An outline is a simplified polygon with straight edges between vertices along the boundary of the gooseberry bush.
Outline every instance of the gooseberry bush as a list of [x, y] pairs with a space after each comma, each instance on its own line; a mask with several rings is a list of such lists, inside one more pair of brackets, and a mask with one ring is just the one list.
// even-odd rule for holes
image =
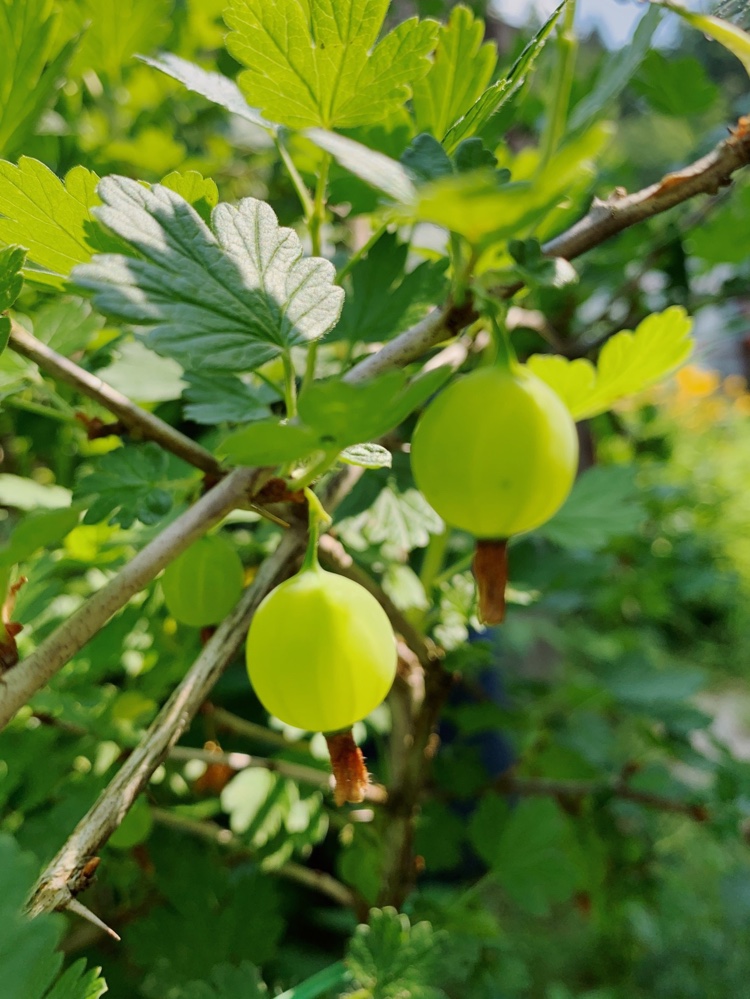
[[[546, 20], [509, 36], [480, 4], [350, 0], [0, 0], [0, 503], [0, 976], [4, 999], [240, 999], [262, 997], [626, 999], [739, 996], [746, 987], [750, 865], [743, 854], [750, 767], [712, 725], [726, 708], [720, 685], [747, 675], [748, 574], [739, 454], [749, 412], [743, 378], [710, 383], [717, 415], [710, 484], [685, 472], [692, 386], [721, 329], [731, 345], [747, 313], [750, 129], [746, 105], [750, 47], [739, 4], [698, 16], [667, 2], [646, 4], [630, 44], [615, 54], [576, 39], [576, 0], [564, 0]], [[659, 24], [671, 30], [676, 53], [653, 46]], [[677, 404], [668, 379], [681, 370]]]

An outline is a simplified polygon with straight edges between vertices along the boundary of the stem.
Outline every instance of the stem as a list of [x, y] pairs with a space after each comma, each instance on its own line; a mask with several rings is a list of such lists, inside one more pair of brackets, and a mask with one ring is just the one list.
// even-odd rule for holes
[[305, 473], [298, 479], [292, 479], [291, 484], [296, 492], [307, 488], [329, 469], [335, 460], [336, 456], [327, 452], [318, 462], [313, 463], [306, 473]]
[[301, 572], [319, 570], [318, 549], [321, 526], [327, 527], [333, 522], [323, 507], [321, 502], [311, 488], [307, 487], [303, 490], [307, 499], [309, 516], [308, 525], [308, 543], [305, 557], [300, 570]]
[[490, 316], [494, 334], [493, 338], [497, 349], [495, 360], [494, 362], [497, 367], [510, 372], [518, 365], [517, 357], [511, 341], [509, 333], [504, 324], [501, 327], [493, 311]]
[[343, 280], [358, 262], [367, 255], [372, 247], [380, 238], [386, 230], [388, 226], [388, 221], [382, 223], [374, 229], [371, 235], [363, 245], [351, 255], [344, 265], [338, 271], [335, 280], [337, 285], [341, 285]]
[[302, 384], [302, 392], [315, 380], [315, 375], [318, 346], [319, 341], [315, 340], [308, 345], [307, 352], [305, 372]]
[[75, 418], [59, 410], [46, 406], [19, 398], [18, 396], [12, 396], [3, 400], [5, 406], [48, 418], [60, 422], [72, 425], [76, 424]]
[[325, 218], [327, 185], [331, 158], [330, 153], [324, 153], [317, 181], [312, 211], [308, 218], [308, 224], [311, 241], [311, 252], [313, 256], [321, 256], [322, 252], [321, 245], [321, 231]]
[[314, 210], [313, 203], [308, 190], [291, 157], [288, 151], [282, 142], [277, 132], [274, 137], [275, 144], [280, 157], [289, 175], [296, 192], [299, 198], [305, 217], [311, 218]]
[[293, 419], [297, 414], [296, 375], [293, 364], [290, 350], [285, 350], [282, 355], [284, 371], [284, 392], [287, 420]]
[[442, 567], [449, 538], [449, 530], [446, 526], [442, 533], [431, 535], [424, 557], [419, 577], [426, 594], [429, 594]]
[[577, 42], [573, 25], [576, 9], [576, 0], [569, 0], [564, 19], [558, 35], [558, 59], [552, 89], [554, 100], [547, 119], [541, 141], [539, 171], [543, 170], [558, 148], [565, 133], [570, 97], [574, 74], [577, 49]]

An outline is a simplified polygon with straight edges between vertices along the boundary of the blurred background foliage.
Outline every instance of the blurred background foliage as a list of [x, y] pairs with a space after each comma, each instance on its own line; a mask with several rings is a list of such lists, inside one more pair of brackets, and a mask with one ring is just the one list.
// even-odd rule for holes
[[[309, 995], [486, 997], [490, 999], [736, 999], [750, 995], [750, 694], [750, 409], [749, 180], [741, 176], [730, 190], [650, 220], [585, 256], [577, 283], [528, 291], [513, 334], [521, 352], [594, 349], [609, 334], [671, 304], [683, 304], [696, 319], [697, 348], [692, 362], [669, 383], [582, 427], [586, 467], [571, 512], [513, 546], [511, 609], [497, 634], [478, 631], [468, 570], [469, 537], [443, 533], [414, 491], [405, 455], [396, 454], [392, 472], [368, 473], [338, 513], [339, 534], [400, 607], [444, 645], [462, 678], [441, 723], [442, 744], [416, 838], [423, 871], [403, 923], [392, 911], [376, 914], [369, 936], [354, 927], [378, 897], [381, 842], [378, 815], [333, 810], [320, 791], [258, 769], [231, 774], [197, 760], [169, 759], [104, 852], [99, 878], [85, 900], [123, 935], [119, 946], [82, 922], [52, 917], [29, 936], [20, 922], [0, 944], [0, 975], [15, 983], [7, 999], [34, 999], [45, 987], [11, 978], [43, 945], [59, 939], [71, 982], [84, 974], [78, 958], [101, 966], [115, 999], [231, 999], [266, 995], [256, 965], [273, 995], [348, 957], [349, 974]], [[212, 105], [132, 56], [164, 49], [234, 77], [238, 68], [223, 48], [222, 0], [26, 0], [45, 33], [44, 61], [59, 67], [40, 102], [0, 129], [0, 154], [36, 156], [60, 176], [76, 165], [156, 181], [178, 168], [212, 176], [224, 201], [250, 195], [268, 200], [285, 225], [299, 217], [295, 192], [264, 132]], [[168, 617], [158, 581], [129, 604], [0, 735], [0, 829], [0, 864], [9, 913], [114, 772], [200, 649], [200, 634]], [[8, 351], [0, 358], [0, 538], [21, 522], [32, 524], [33, 541], [20, 548], [20, 569], [30, 578], [17, 600], [27, 650], [41, 640], [159, 529], [134, 518], [72, 526], [69, 502], [82, 474], [120, 444], [115, 438], [89, 441], [75, 412], [108, 417]], [[594, 187], [602, 196], [618, 185], [633, 191], [710, 150], [747, 106], [747, 79], [736, 60], [697, 32], [681, 31], [673, 51], [648, 48], [655, 15], [621, 52], [607, 52], [595, 36], [582, 40], [572, 98], [574, 121], [613, 123]], [[210, 442], [216, 412], [200, 415], [201, 385], [186, 383], [178, 366], [144, 351], [75, 296], [52, 297], [28, 283], [17, 305], [41, 339], [84, 364], [186, 432]], [[237, 662], [222, 679], [183, 743], [278, 756], [326, 771], [319, 740], [242, 725], [268, 723]], [[548, 50], [533, 81], [495, 125], [500, 162], [535, 143], [550, 99], [555, 60]], [[193, 470], [167, 459], [143, 473], [142, 490], [164, 489], [176, 516], [199, 482]], [[236, 514], [227, 527], [250, 577], [275, 540], [274, 527]], [[361, 899], [356, 914], [296, 882], [289, 862], [334, 874]], [[376, 778], [388, 780], [388, 711], [381, 710], [359, 732]], [[509, 66], [534, 28], [509, 29], [479, 2], [471, 4]], [[342, 258], [358, 217], [336, 216], [326, 249]], [[394, 3], [390, 16], [446, 16], [448, 3]], [[435, 236], [427, 227], [414, 235], [408, 267], [430, 258]], [[306, 177], [315, 170], [314, 152], [299, 140], [292, 153]], [[421, 290], [428, 302], [440, 296], [440, 273], [432, 273]], [[396, 157], [410, 140], [396, 130], [385, 137]], [[583, 192], [565, 211], [570, 221], [585, 207]], [[3, 566], [19, 561], [19, 550], [5, 549]], [[355, 184], [334, 169], [333, 183]], [[354, 320], [346, 336], [358, 346]]]

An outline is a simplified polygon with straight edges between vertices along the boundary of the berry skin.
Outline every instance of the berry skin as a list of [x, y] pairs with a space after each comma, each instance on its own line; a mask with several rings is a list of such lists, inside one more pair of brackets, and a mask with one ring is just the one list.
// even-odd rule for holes
[[395, 677], [397, 658], [394, 636], [389, 620], [378, 602], [358, 583], [324, 570], [315, 564], [279, 585], [262, 601], [253, 618], [246, 645], [248, 675], [258, 697], [269, 712], [289, 725], [312, 732], [330, 732], [346, 729], [363, 718], [383, 701]]
[[242, 591], [244, 570], [238, 554], [230, 542], [220, 534], [200, 538], [166, 568], [161, 581], [166, 605], [170, 614], [183, 624], [201, 628], [221, 622], [235, 605]]
[[481, 539], [501, 539], [532, 530], [547, 521], [562, 505], [571, 490], [577, 470], [578, 442], [574, 422], [563, 402], [544, 382], [516, 363], [510, 368], [497, 365], [480, 369], [453, 382], [426, 409], [413, 435], [410, 458], [416, 483], [428, 501], [448, 524], [469, 532]]

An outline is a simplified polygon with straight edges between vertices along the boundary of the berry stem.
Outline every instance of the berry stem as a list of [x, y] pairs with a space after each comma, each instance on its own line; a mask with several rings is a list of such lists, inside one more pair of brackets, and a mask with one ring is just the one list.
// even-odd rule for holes
[[310, 487], [306, 487], [304, 491], [308, 504], [308, 543], [305, 556], [300, 571], [314, 571], [320, 568], [318, 557], [318, 547], [321, 525], [327, 527], [331, 522], [331, 518], [323, 507], [320, 500]]
[[484, 625], [500, 624], [505, 619], [505, 590], [508, 576], [507, 553], [507, 538], [497, 540], [478, 540], [472, 566], [477, 585], [479, 618]]

